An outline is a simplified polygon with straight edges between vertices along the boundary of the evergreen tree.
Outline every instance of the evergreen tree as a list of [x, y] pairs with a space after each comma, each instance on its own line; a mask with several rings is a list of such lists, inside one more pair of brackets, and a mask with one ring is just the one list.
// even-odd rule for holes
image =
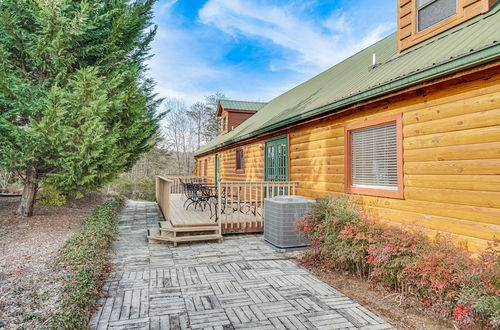
[[42, 182], [54, 186], [64, 193], [77, 193], [84, 190], [94, 190], [111, 181], [121, 173], [131, 168], [144, 152], [153, 147], [150, 138], [158, 131], [161, 114], [155, 114], [160, 101], [153, 93], [153, 81], [145, 77], [145, 61], [148, 57], [149, 45], [155, 35], [156, 27], [152, 25], [152, 7], [155, 0], [53, 0], [49, 1], [27, 0], [0, 0], [0, 166], [18, 174], [24, 182], [23, 194], [18, 213], [24, 216], [31, 216], [38, 186]]

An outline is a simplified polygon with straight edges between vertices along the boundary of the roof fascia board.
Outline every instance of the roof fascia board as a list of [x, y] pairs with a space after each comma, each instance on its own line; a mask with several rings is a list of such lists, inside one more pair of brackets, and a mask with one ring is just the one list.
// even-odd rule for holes
[[255, 113], [258, 111], [256, 110], [251, 110], [235, 109], [225, 108], [224, 111], [230, 112], [247, 113]]

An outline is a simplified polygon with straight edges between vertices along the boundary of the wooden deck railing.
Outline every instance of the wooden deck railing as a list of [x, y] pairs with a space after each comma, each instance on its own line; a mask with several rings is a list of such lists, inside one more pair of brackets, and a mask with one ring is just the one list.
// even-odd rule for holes
[[176, 194], [180, 193], [184, 193], [184, 189], [182, 184], [181, 181], [185, 183], [198, 183], [213, 184], [214, 179], [213, 177], [205, 176], [194, 176], [196, 175], [188, 176], [178, 176], [168, 175], [164, 177], [172, 181], [171, 188], [171, 193]]
[[[285, 182], [272, 182], [261, 181], [257, 182], [218, 182], [217, 186], [211, 186], [216, 189], [217, 201], [217, 220], [222, 232], [262, 232], [264, 220], [264, 199], [284, 195], [295, 195], [298, 187], [298, 182], [287, 181]], [[156, 200], [165, 218], [170, 220], [171, 212], [171, 194], [178, 194], [183, 192], [182, 186], [179, 179], [181, 179], [185, 182], [200, 182], [212, 184], [212, 178], [204, 177], [156, 176]], [[205, 213], [208, 221], [212, 219], [215, 220], [215, 213], [213, 219], [207, 209], [203, 212], [200, 208], [199, 212]], [[214, 199], [212, 206], [215, 207]], [[190, 221], [186, 219], [183, 221]]]
[[263, 227], [264, 205], [264, 199], [284, 195], [293, 195], [296, 193], [298, 182], [287, 181], [285, 182], [272, 182], [263, 181], [259, 182], [218, 182], [218, 207], [217, 209], [219, 222], [224, 230], [228, 231], [232, 230], [237, 231], [258, 231]]
[[165, 219], [170, 219], [171, 195], [171, 190], [173, 181], [165, 177], [161, 176], [156, 176], [156, 201], [160, 208], [162, 212]]

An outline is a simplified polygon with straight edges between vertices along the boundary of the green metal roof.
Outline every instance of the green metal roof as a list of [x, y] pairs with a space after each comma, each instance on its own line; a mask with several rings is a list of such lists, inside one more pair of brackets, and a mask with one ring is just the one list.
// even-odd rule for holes
[[[224, 135], [218, 136], [195, 152], [196, 156], [221, 147], [247, 139], [260, 134], [284, 127], [322, 113], [331, 112], [357, 102], [364, 101], [431, 79], [492, 60], [500, 59], [500, 3], [487, 12], [401, 52], [397, 52], [397, 42], [395, 33], [339, 63], [331, 68], [270, 101], [263, 108], [232, 131]], [[378, 66], [372, 70], [368, 70], [372, 62], [372, 53], [377, 55]]]
[[219, 100], [220, 105], [225, 109], [244, 110], [258, 111], [259, 110], [267, 104], [266, 102], [258, 102], [240, 101], [234, 100], [223, 99]]

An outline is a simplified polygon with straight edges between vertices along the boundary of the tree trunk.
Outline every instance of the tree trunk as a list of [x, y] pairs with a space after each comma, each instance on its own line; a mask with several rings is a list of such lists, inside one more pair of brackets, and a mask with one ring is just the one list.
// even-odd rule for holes
[[24, 217], [29, 217], [33, 215], [33, 212], [36, 194], [38, 189], [38, 183], [36, 182], [37, 176], [37, 171], [35, 167], [31, 166], [26, 170], [26, 175], [23, 190], [23, 192], [20, 204], [17, 210], [17, 214]]

